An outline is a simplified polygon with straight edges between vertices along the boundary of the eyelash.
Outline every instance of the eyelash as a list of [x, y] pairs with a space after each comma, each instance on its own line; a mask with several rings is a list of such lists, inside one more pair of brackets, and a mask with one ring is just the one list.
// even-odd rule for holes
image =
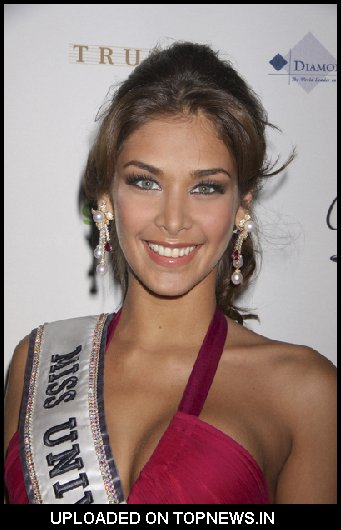
[[[225, 186], [221, 184], [208, 179], [209, 180], [204, 180], [199, 182], [195, 185], [194, 189], [201, 186], [211, 188], [213, 188], [214, 191], [206, 193], [194, 192], [194, 194], [203, 195], [213, 195], [214, 193], [223, 194], [225, 193]], [[143, 191], [151, 191], [148, 189], [136, 185], [140, 181], [148, 181], [157, 184], [159, 183], [153, 178], [149, 177], [145, 175], [128, 175], [125, 180], [127, 185], [131, 185], [135, 186]]]

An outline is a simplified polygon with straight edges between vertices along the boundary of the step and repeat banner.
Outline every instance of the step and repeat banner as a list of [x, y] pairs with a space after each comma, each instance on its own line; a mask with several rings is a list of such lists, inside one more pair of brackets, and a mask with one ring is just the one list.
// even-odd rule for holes
[[258, 275], [242, 303], [259, 314], [260, 322], [250, 325], [256, 332], [279, 340], [311, 346], [336, 363], [336, 97], [337, 75], [336, 40], [336, 4], [257, 4], [207, 4], [197, 5], [145, 4], [5, 4], [5, 204], [5, 372], [15, 346], [20, 339], [43, 322], [114, 310], [120, 304], [120, 289], [109, 276], [95, 280], [90, 273], [92, 258], [89, 246], [89, 212], [79, 207], [78, 195], [81, 176], [96, 128], [96, 116], [106, 97], [156, 45], [165, 46], [177, 40], [187, 40], [211, 45], [224, 58], [228, 58], [261, 98], [270, 118], [283, 132], [269, 131], [270, 155], [283, 163], [295, 146], [298, 156], [284, 173], [269, 180], [262, 193], [256, 208], [263, 256]]

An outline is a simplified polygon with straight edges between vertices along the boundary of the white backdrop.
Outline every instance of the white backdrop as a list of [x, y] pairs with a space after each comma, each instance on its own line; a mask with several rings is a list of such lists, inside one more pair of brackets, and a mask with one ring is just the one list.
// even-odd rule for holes
[[[5, 4], [5, 365], [6, 369], [16, 343], [33, 328], [46, 321], [114, 310], [120, 301], [120, 291], [107, 278], [99, 282], [98, 296], [90, 296], [88, 272], [91, 256], [85, 237], [88, 229], [79, 213], [77, 196], [80, 177], [95, 128], [94, 119], [110, 85], [126, 77], [133, 68], [125, 63], [125, 49], [129, 49], [128, 61], [133, 65], [139, 48], [141, 60], [156, 43], [166, 44], [178, 39], [210, 44], [228, 58], [259, 94], [269, 114], [270, 121], [282, 128], [283, 134], [271, 134], [271, 150], [285, 158], [295, 144], [299, 154], [283, 177], [274, 177], [257, 208], [264, 254], [261, 271], [245, 302], [260, 315], [261, 323], [251, 325], [257, 332], [279, 340], [312, 346], [336, 363], [336, 264], [329, 259], [336, 254], [336, 232], [328, 228], [326, 221], [327, 211], [336, 195], [336, 72], [332, 65], [336, 62], [336, 4], [260, 4], [256, 5], [222, 4], [185, 5], [61, 4]], [[329, 221], [335, 224], [336, 206]]]

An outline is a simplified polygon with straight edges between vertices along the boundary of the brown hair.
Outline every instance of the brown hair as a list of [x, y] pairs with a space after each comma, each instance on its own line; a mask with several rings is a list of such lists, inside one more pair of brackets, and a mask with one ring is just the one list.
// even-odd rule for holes
[[[265, 126], [275, 127], [268, 122], [266, 113], [259, 99], [228, 61], [222, 60], [209, 46], [187, 42], [176, 42], [164, 50], [155, 49], [129, 76], [116, 91], [108, 107], [103, 115], [97, 137], [89, 155], [84, 175], [84, 191], [90, 201], [95, 201], [104, 193], [110, 193], [118, 155], [126, 139], [139, 127], [155, 117], [184, 114], [191, 115], [204, 114], [214, 125], [218, 134], [234, 158], [237, 171], [240, 200], [250, 191], [255, 198], [260, 189], [263, 178], [279, 173], [293, 159], [293, 153], [286, 163], [275, 171], [266, 156]], [[242, 315], [235, 305], [235, 300], [247, 286], [256, 266], [255, 251], [253, 237], [249, 236], [243, 243], [243, 284], [236, 286], [230, 281], [233, 270], [231, 256], [235, 242], [234, 234], [219, 263], [216, 287], [217, 303], [226, 315], [242, 323], [244, 318], [255, 318], [255, 315]], [[111, 236], [113, 247], [113, 263], [114, 275], [121, 285], [124, 298], [128, 285], [128, 271], [127, 264], [119, 244], [114, 222], [112, 223]]]

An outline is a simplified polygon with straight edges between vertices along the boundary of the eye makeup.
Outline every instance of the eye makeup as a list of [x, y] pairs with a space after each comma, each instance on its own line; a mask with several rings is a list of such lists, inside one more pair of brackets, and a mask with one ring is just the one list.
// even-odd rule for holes
[[[226, 190], [226, 185], [212, 180], [213, 179], [205, 179], [195, 184], [193, 188], [190, 193], [193, 195], [203, 195], [224, 194]], [[155, 190], [161, 190], [160, 184], [152, 177], [145, 175], [130, 174], [125, 177], [125, 183], [130, 186], [135, 186], [135, 187], [144, 191]]]

